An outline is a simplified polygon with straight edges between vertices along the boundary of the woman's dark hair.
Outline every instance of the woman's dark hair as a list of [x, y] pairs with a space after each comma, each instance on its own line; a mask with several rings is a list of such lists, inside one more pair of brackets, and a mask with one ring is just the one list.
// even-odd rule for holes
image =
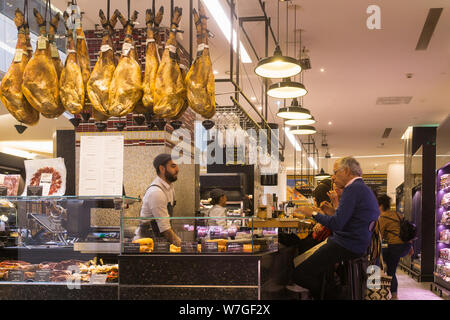
[[210, 193], [211, 200], [211, 204], [214, 205], [218, 204], [220, 200], [221, 197], [225, 195], [225, 191], [221, 189], [213, 189]]
[[327, 193], [331, 190], [331, 180], [329, 179], [325, 179], [320, 182], [313, 192], [313, 197], [314, 197], [317, 204], [318, 205], [319, 205], [324, 201], [330, 201], [330, 199]]
[[383, 211], [386, 211], [390, 209], [391, 202], [391, 198], [388, 195], [384, 194], [377, 197], [378, 203], [382, 208]]

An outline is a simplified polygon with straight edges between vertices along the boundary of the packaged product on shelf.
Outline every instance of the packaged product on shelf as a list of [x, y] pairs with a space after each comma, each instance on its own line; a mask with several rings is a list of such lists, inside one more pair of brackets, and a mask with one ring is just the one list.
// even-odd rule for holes
[[448, 209], [450, 209], [450, 193], [446, 193], [443, 197], [441, 201], [441, 205], [445, 208]]
[[443, 189], [450, 187], [450, 174], [445, 174], [441, 176], [440, 183], [440, 188]]
[[19, 187], [21, 176], [19, 175], [6, 175], [0, 174], [0, 186], [5, 186], [7, 189], [7, 196], [17, 196], [18, 194]]
[[442, 241], [446, 242], [450, 241], [450, 230], [446, 230], [448, 229], [441, 231], [440, 234], [440, 241]]
[[444, 212], [441, 219], [441, 223], [444, 224], [449, 225], [450, 223], [450, 211], [445, 211], [447, 212]]
[[443, 248], [445, 249], [441, 249], [439, 254], [439, 258], [445, 260], [450, 260], [450, 248]]
[[56, 158], [52, 159], [24, 160], [26, 172], [26, 178], [25, 189], [23, 195], [27, 196], [27, 186], [42, 186], [43, 188], [42, 196], [62, 196], [65, 194], [66, 184], [66, 168], [63, 158]]

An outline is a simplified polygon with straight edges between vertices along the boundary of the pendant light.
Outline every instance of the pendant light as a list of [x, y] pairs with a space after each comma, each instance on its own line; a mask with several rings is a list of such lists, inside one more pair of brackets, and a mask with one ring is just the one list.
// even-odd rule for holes
[[317, 174], [315, 176], [316, 179], [319, 180], [327, 179], [331, 177], [328, 173], [325, 173], [323, 168], [321, 168], [321, 171]]
[[[268, 95], [274, 98], [286, 99], [291, 98], [295, 98], [303, 96], [307, 94], [307, 91], [305, 87], [302, 83], [293, 81], [289, 78], [285, 78], [280, 82], [272, 84], [269, 88], [267, 92]], [[289, 55], [288, 44], [288, 15], [289, 17], [288, 10], [288, 2], [286, 2], [286, 50]], [[297, 26], [296, 21], [296, 5], [295, 8], [295, 18], [294, 41], [294, 52], [296, 51], [295, 30]]]
[[278, 17], [277, 26], [278, 30], [276, 47], [273, 56], [261, 59], [258, 63], [254, 71], [258, 75], [265, 78], [288, 78], [296, 75], [300, 73], [302, 69], [300, 62], [294, 58], [282, 55], [281, 49], [278, 43], [279, 41], [279, 1], [278, 3]]
[[316, 122], [315, 118], [313, 116], [309, 119], [290, 119], [285, 121], [285, 124], [289, 126], [293, 126], [310, 125], [315, 124]]
[[291, 134], [298, 135], [307, 135], [314, 134], [317, 132], [315, 128], [315, 127], [307, 125], [302, 125], [298, 126], [295, 126], [291, 127], [289, 131]]
[[291, 107], [284, 107], [279, 109], [277, 113], [277, 116], [284, 119], [294, 119], [298, 120], [303, 119], [309, 119], [312, 117], [309, 110], [300, 106], [299, 107], [298, 100], [294, 98], [291, 103]]

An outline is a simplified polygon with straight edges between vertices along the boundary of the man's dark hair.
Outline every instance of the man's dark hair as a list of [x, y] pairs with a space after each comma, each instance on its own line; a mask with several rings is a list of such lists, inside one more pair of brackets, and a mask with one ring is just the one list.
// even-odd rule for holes
[[384, 194], [377, 197], [378, 203], [382, 208], [383, 211], [386, 211], [390, 209], [391, 202], [391, 198], [388, 195]]
[[320, 204], [324, 201], [330, 201], [330, 199], [327, 193], [331, 190], [331, 180], [329, 179], [325, 179], [320, 182], [318, 186], [314, 189], [313, 194], [314, 199], [315, 198], [316, 203], [320, 206]]
[[159, 166], [163, 165], [164, 167], [172, 159], [170, 154], [166, 154], [164, 153], [162, 154], [158, 154], [160, 155], [156, 156], [153, 162], [153, 165], [156, 170], [157, 175], [161, 174], [160, 173], [160, 169]]

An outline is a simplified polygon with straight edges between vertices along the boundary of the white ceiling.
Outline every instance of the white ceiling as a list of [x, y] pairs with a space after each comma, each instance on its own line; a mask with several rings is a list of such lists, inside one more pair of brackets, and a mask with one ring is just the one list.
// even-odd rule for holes
[[[295, 0], [290, 3], [300, 6], [297, 10], [297, 28], [294, 24], [293, 9], [289, 9], [289, 55], [294, 56], [294, 29], [302, 29], [302, 43], [309, 51], [312, 69], [305, 71], [303, 81], [309, 92], [304, 98], [304, 106], [310, 109], [318, 122], [316, 126], [318, 132], [326, 131], [330, 151], [334, 156], [355, 155], [395, 155], [404, 153], [401, 137], [408, 126], [428, 124], [440, 124], [449, 114], [450, 88], [450, 17], [449, 2], [445, 0], [379, 0], [375, 1], [357, 0]], [[217, 78], [225, 78], [229, 67], [229, 45], [212, 16], [208, 21], [208, 27], [215, 36], [210, 42], [213, 68], [219, 71]], [[261, 79], [254, 75], [253, 70], [257, 60], [241, 32], [240, 37], [254, 63], [241, 65], [241, 86], [249, 97], [255, 96], [257, 105], [261, 103]], [[415, 48], [430, 8], [444, 8], [428, 49], [416, 52]], [[85, 29], [92, 29], [98, 21], [98, 11], [101, 7], [106, 12], [106, 1], [77, 0], [79, 6], [86, 12], [83, 23]], [[260, 57], [264, 57], [264, 23], [247, 23], [245, 27]], [[402, 161], [402, 157], [362, 158], [363, 170], [371, 173], [375, 170], [385, 173], [387, 164]], [[51, 130], [57, 126], [70, 126], [66, 119], [42, 121], [36, 128], [29, 128], [25, 134], [51, 137]], [[237, 0], [237, 11], [239, 16], [262, 16], [258, 0]], [[370, 30], [366, 27], [367, 7], [374, 4], [381, 8], [381, 30]], [[181, 42], [188, 49], [189, 0], [174, 0], [175, 5], [184, 8], [181, 26], [185, 33]], [[406, 105], [376, 105], [377, 97], [412, 96], [411, 102]], [[286, 5], [280, 3], [280, 42], [282, 50], [286, 54]], [[147, 0], [131, 0], [131, 9], [139, 11], [139, 27], [144, 27], [145, 11], [152, 3]], [[277, 0], [266, 0], [267, 11], [271, 18], [273, 30], [277, 36]], [[216, 89], [218, 104], [230, 104], [229, 94], [220, 95], [233, 89], [230, 85], [218, 84]], [[11, 140], [24, 138], [5, 128], [0, 116], [2, 138]], [[170, 1], [156, 0], [156, 8], [164, 4], [166, 11], [162, 25], [168, 26], [169, 21]], [[269, 121], [283, 123], [274, 116], [277, 109], [276, 100], [269, 99]], [[286, 138], [285, 167], [293, 166], [292, 147]], [[111, 0], [111, 10], [118, 8], [126, 16], [126, 1]], [[67, 0], [53, 0], [52, 4], [64, 11]], [[315, 135], [321, 158], [325, 151], [320, 146], [321, 138], [319, 133]], [[381, 138], [385, 128], [393, 128], [388, 140]], [[269, 39], [269, 54], [273, 53], [274, 43]], [[221, 0], [222, 6], [229, 12], [226, 0]], [[406, 79], [406, 73], [414, 73], [411, 79]]]

